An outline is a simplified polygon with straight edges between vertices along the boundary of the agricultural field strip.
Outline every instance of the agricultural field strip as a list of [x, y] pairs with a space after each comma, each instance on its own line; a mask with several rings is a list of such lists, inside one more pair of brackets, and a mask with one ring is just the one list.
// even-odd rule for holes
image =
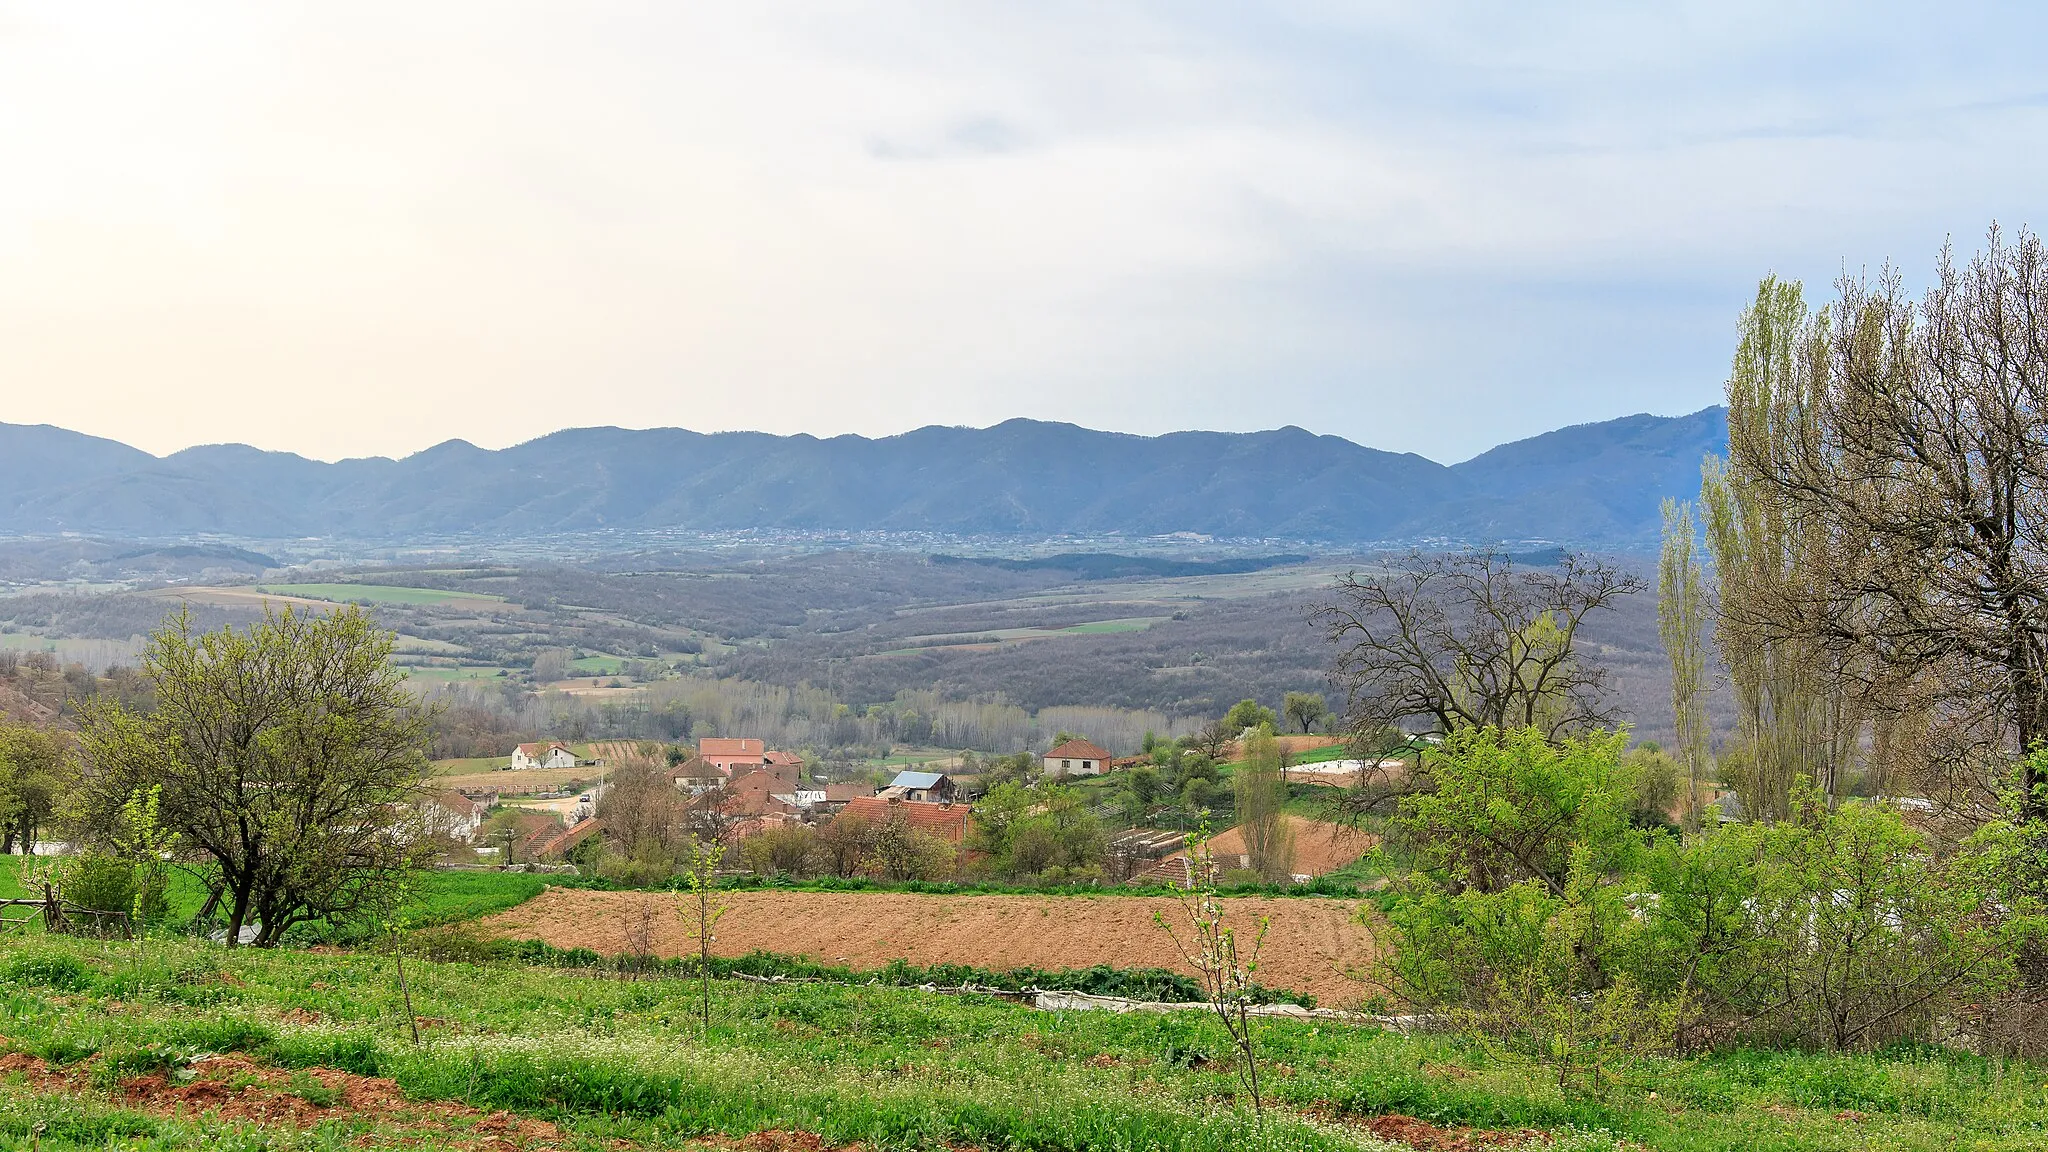
[[489, 593], [454, 592], [448, 590], [391, 585], [344, 583], [299, 583], [256, 586], [256, 592], [339, 602], [360, 601], [370, 603], [412, 606], [434, 606], [463, 603], [508, 604], [505, 596]]

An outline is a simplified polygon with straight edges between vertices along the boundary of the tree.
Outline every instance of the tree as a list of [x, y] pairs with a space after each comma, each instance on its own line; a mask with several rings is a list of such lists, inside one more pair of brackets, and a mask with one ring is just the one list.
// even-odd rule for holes
[[1015, 830], [1028, 816], [1036, 802], [1030, 791], [1016, 782], [1003, 782], [992, 787], [974, 804], [971, 836], [974, 848], [990, 860], [1001, 861], [1008, 858]]
[[1284, 697], [1282, 710], [1287, 719], [1294, 724], [1306, 735], [1330, 713], [1325, 698], [1319, 693], [1287, 692]]
[[1244, 699], [1233, 706], [1223, 718], [1234, 739], [1246, 732], [1262, 725], [1271, 728], [1278, 728], [1278, 718], [1272, 709], [1259, 704], [1254, 699]]
[[84, 768], [80, 793], [81, 820], [103, 838], [119, 827], [126, 804], [139, 791], [159, 789], [161, 825], [209, 863], [217, 895], [227, 900], [230, 944], [246, 924], [260, 924], [255, 943], [273, 947], [292, 924], [318, 918], [334, 919], [372, 908], [431, 848], [415, 807], [426, 791], [428, 716], [389, 661], [394, 637], [376, 630], [360, 608], [349, 606], [326, 614], [270, 613], [247, 630], [195, 634], [183, 612], [152, 635], [143, 666], [155, 689], [157, 709], [145, 716], [104, 700], [89, 703], [81, 715]]
[[710, 1019], [712, 962], [710, 945], [715, 941], [714, 926], [727, 910], [717, 895], [716, 875], [726, 850], [723, 844], [715, 840], [694, 841], [684, 866], [683, 874], [690, 898], [683, 911], [687, 927], [698, 946], [698, 963], [701, 986], [701, 1018], [704, 1029], [708, 1032]]
[[1698, 558], [1696, 532], [1691, 505], [1666, 499], [1663, 504], [1663, 542], [1659, 574], [1659, 633], [1672, 668], [1672, 697], [1679, 758], [1687, 784], [1683, 808], [1685, 828], [1696, 831], [1700, 822], [1698, 810], [1709, 749], [1710, 732], [1705, 705], [1705, 637], [1708, 607], [1703, 572]]
[[914, 827], [901, 813], [893, 813], [876, 828], [867, 856], [868, 864], [888, 879], [898, 881], [939, 879], [952, 871], [955, 855], [952, 846], [936, 835]]
[[1859, 703], [1903, 727], [1886, 738], [1923, 792], [1972, 817], [1997, 810], [1993, 787], [2014, 763], [2022, 764], [2021, 801], [2026, 820], [2048, 819], [2048, 778], [2024, 754], [2048, 736], [2048, 338], [2048, 257], [2038, 236], [2023, 230], [2010, 244], [1994, 226], [1983, 249], [1963, 268], [1945, 250], [1936, 283], [1916, 306], [1904, 295], [1898, 273], [1887, 269], [1873, 282], [1845, 277], [1824, 316], [1800, 323], [1805, 367], [1755, 420], [1731, 421], [1729, 474], [1811, 531], [1824, 558], [1809, 583], [1781, 588], [1751, 614], [1762, 635], [1812, 644], [1849, 672]]
[[1247, 740], [1245, 761], [1237, 767], [1232, 780], [1240, 829], [1252, 869], [1269, 883], [1285, 883], [1293, 874], [1295, 856], [1293, 835], [1283, 810], [1288, 795], [1278, 741], [1269, 727], [1262, 726]]
[[843, 813], [822, 828], [818, 836], [818, 849], [823, 866], [835, 877], [849, 878], [861, 874], [874, 847], [877, 829], [871, 821], [859, 815]]
[[0, 722], [0, 854], [12, 853], [18, 843], [24, 853], [32, 853], [36, 843], [57, 814], [59, 807], [72, 785], [74, 767], [57, 735], [34, 727]]
[[802, 877], [810, 874], [816, 849], [817, 833], [801, 825], [783, 825], [764, 830], [744, 840], [740, 847], [742, 860], [750, 871], [762, 876], [787, 876]]
[[1318, 612], [1332, 641], [1342, 648], [1335, 675], [1348, 691], [1353, 728], [1374, 734], [1419, 720], [1446, 734], [1463, 728], [1539, 726], [1551, 739], [1592, 729], [1612, 720], [1604, 701], [1605, 671], [1578, 658], [1578, 633], [1587, 616], [1642, 588], [1642, 581], [1612, 566], [1574, 556], [1564, 557], [1553, 571], [1520, 567], [1499, 554], [1414, 558], [1406, 571], [1379, 578], [1350, 573], [1337, 585], [1337, 599]]
[[[1567, 555], [1552, 570], [1525, 568], [1498, 554], [1414, 557], [1404, 571], [1380, 577], [1346, 576], [1337, 586], [1337, 599], [1318, 610], [1331, 641], [1341, 647], [1334, 676], [1348, 690], [1348, 723], [1359, 746], [1383, 746], [1386, 737], [1420, 722], [1444, 736], [1475, 729], [1533, 729], [1549, 740], [1562, 741], [1610, 723], [1614, 713], [1605, 700], [1606, 671], [1579, 658], [1579, 635], [1586, 618], [1644, 587], [1639, 579], [1607, 564]], [[1431, 787], [1428, 763], [1420, 757], [1407, 772], [1395, 776], [1376, 759], [1337, 806], [1355, 819], [1379, 810], [1402, 794]]]
[[[1817, 521], [1797, 516], [1749, 469], [1709, 458], [1703, 470], [1702, 500], [1719, 583], [1719, 608], [1714, 631], [1737, 701], [1739, 735], [1748, 752], [1744, 773], [1732, 780], [1747, 811], [1767, 820], [1785, 816], [1794, 779], [1804, 776], [1818, 781], [1830, 799], [1837, 795], [1842, 768], [1828, 724], [1844, 715], [1829, 699], [1839, 700], [1840, 680], [1825, 680], [1813, 636], [1774, 625], [1775, 609], [1826, 577], [1827, 550]], [[1740, 339], [1727, 384], [1731, 441], [1761, 441], [1782, 448], [1805, 436], [1810, 415], [1796, 400], [1813, 370], [1817, 341], [1798, 284], [1766, 277], [1742, 319]]]
[[1263, 1103], [1255, 1040], [1250, 1023], [1250, 1009], [1257, 996], [1255, 974], [1269, 927], [1269, 918], [1260, 917], [1247, 947], [1240, 943], [1237, 929], [1229, 925], [1216, 891], [1217, 869], [1210, 851], [1206, 826], [1195, 842], [1190, 861], [1193, 886], [1180, 897], [1182, 916], [1187, 922], [1186, 938], [1159, 911], [1154, 912], [1155, 923], [1166, 932], [1187, 963], [1197, 971], [1206, 1001], [1225, 1028], [1233, 1046], [1237, 1073], [1252, 1101], [1255, 1118], [1262, 1123]]

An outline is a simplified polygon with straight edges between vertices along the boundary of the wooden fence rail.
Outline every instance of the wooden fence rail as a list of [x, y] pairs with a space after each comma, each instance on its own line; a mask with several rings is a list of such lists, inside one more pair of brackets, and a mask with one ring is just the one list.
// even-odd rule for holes
[[[31, 898], [0, 898], [0, 934], [15, 928], [26, 929], [28, 925], [41, 921], [46, 932], [57, 934], [84, 934], [105, 937], [118, 935], [124, 938], [133, 938], [128, 912], [91, 909], [65, 901]], [[14, 907], [33, 910], [24, 915], [12, 916], [7, 913]]]

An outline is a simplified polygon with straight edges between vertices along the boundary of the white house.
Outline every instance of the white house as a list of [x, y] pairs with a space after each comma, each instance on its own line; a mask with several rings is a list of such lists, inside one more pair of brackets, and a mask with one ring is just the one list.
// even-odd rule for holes
[[550, 768], [571, 768], [576, 766], [577, 758], [567, 745], [559, 741], [543, 743], [528, 743], [518, 745], [512, 754], [510, 767], [515, 770]]
[[1045, 755], [1043, 762], [1046, 774], [1075, 776], [1100, 774], [1110, 770], [1111, 756], [1107, 751], [1084, 739], [1076, 738], [1058, 745]]

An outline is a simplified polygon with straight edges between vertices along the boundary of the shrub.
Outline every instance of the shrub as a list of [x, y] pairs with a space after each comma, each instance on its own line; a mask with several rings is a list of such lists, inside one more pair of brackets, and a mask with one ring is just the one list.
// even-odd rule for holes
[[62, 898], [72, 903], [94, 911], [127, 913], [133, 908], [136, 889], [135, 870], [129, 862], [113, 855], [97, 852], [88, 852], [73, 859], [66, 865], [61, 881]]

